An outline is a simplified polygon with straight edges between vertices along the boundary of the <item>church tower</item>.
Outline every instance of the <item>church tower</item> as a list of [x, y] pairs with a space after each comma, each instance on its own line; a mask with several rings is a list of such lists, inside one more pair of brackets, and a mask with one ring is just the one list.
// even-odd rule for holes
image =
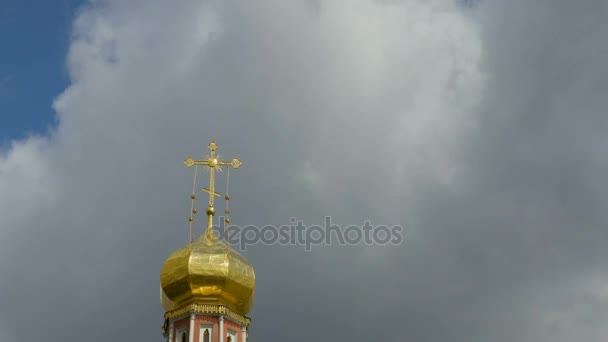
[[[189, 168], [195, 165], [195, 172], [192, 199], [192, 213], [189, 219], [190, 225], [190, 243], [174, 252], [165, 262], [160, 273], [161, 303], [166, 312], [164, 316], [163, 334], [169, 342], [246, 342], [250, 320], [246, 315], [250, 310], [253, 304], [255, 285], [255, 275], [252, 265], [241, 255], [229, 245], [218, 238], [213, 229], [214, 205], [214, 197], [221, 195], [215, 191], [215, 171], [222, 171], [222, 167], [227, 168], [226, 207], [226, 223], [229, 223], [228, 195], [229, 175], [230, 168], [237, 169], [241, 164], [240, 160], [223, 161], [216, 154], [217, 144], [213, 142], [208, 147], [211, 153], [203, 160], [185, 159], [184, 164]], [[198, 165], [209, 169], [209, 187], [202, 190], [210, 195], [206, 213], [208, 218], [206, 233], [192, 241], [192, 225], [197, 211], [195, 207], [196, 193], [195, 194]]]

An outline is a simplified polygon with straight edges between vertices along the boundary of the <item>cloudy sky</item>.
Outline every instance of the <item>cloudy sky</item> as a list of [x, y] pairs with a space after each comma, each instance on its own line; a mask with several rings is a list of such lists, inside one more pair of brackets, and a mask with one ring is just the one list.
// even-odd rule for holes
[[[0, 153], [0, 341], [161, 341], [162, 311], [159, 301], [159, 271], [171, 252], [187, 243], [192, 172], [181, 164], [185, 156], [201, 157], [211, 139], [219, 142], [221, 155], [240, 158], [245, 165], [230, 177], [234, 224], [287, 224], [292, 216], [314, 225], [330, 214], [336, 224], [399, 224], [406, 228], [405, 243], [394, 246], [317, 246], [307, 253], [302, 246], [253, 245], [244, 253], [256, 268], [257, 286], [250, 341], [371, 341], [537, 342], [604, 341], [608, 335], [608, 133], [608, 70], [608, 3], [603, 0], [567, 1], [344, 0], [256, 1], [133, 1], [105, 0], [75, 5], [58, 2], [58, 11], [68, 15], [64, 40], [44, 41], [60, 52], [59, 63], [48, 63], [41, 77], [54, 94], [27, 97], [2, 110], [2, 125], [14, 127], [2, 131]], [[0, 98], [13, 95], [20, 78], [3, 68], [0, 77]], [[14, 18], [8, 10], [0, 18]], [[52, 112], [49, 120], [38, 118]]]

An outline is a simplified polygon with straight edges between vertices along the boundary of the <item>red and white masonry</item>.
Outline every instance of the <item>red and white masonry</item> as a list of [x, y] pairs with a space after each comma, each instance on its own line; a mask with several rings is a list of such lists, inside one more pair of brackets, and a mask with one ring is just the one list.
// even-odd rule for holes
[[190, 313], [190, 314], [170, 320], [169, 323], [168, 342], [247, 342], [247, 327], [238, 323], [223, 315], [214, 315]]

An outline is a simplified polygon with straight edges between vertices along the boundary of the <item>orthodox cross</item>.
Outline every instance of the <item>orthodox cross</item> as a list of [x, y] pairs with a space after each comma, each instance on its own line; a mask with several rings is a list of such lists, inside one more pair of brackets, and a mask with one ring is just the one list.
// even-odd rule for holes
[[[210, 155], [206, 156], [206, 159], [200, 160], [193, 160], [190, 156], [184, 161], [184, 165], [189, 168], [201, 165], [207, 167], [209, 170], [209, 188], [203, 188], [203, 191], [209, 194], [209, 201], [206, 211], [208, 218], [208, 232], [212, 231], [213, 217], [215, 213], [214, 202], [214, 197], [220, 197], [221, 195], [215, 191], [215, 171], [222, 172], [222, 166], [226, 166], [229, 170], [230, 167], [237, 169], [243, 164], [239, 159], [235, 158], [230, 161], [226, 161], [222, 160], [220, 155], [216, 155], [216, 151], [219, 146], [213, 141], [207, 146], [210, 151]], [[194, 202], [196, 196], [193, 192], [192, 199]], [[192, 213], [195, 214], [196, 210], [193, 205]], [[194, 218], [191, 216], [189, 220], [191, 224]], [[229, 199], [228, 193], [226, 196], [227, 203]], [[228, 208], [226, 208], [226, 214], [229, 214]], [[195, 176], [195, 183], [196, 181], [196, 174]]]

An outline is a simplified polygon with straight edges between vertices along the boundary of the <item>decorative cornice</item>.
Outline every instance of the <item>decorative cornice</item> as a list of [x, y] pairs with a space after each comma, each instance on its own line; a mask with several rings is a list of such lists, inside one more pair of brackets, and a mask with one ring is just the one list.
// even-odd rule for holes
[[181, 316], [186, 315], [190, 313], [199, 314], [204, 314], [223, 315], [235, 322], [243, 326], [249, 326], [251, 319], [238, 313], [230, 308], [223, 305], [205, 304], [198, 304], [194, 303], [178, 309], [166, 312], [164, 316], [165, 320], [172, 320]]

